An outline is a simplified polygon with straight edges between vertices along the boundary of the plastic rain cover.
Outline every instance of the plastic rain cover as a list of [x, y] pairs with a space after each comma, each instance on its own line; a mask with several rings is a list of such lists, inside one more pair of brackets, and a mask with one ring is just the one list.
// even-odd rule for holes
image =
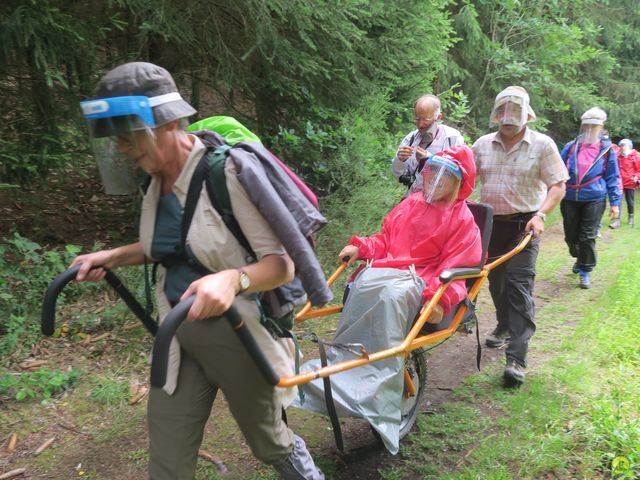
[[[404, 340], [422, 304], [422, 292], [425, 286], [424, 280], [409, 271], [389, 268], [364, 268], [355, 279], [343, 310], [338, 328], [331, 345], [362, 344], [369, 354], [398, 345]], [[401, 403], [403, 391], [403, 357], [392, 357], [331, 376], [332, 393], [338, 415], [363, 418], [380, 434], [386, 448], [394, 455], [399, 451], [399, 430], [401, 419]], [[326, 408], [322, 378], [300, 386], [304, 393], [303, 405], [298, 397], [292, 405], [306, 410], [326, 414]], [[358, 346], [352, 345], [350, 351], [333, 346], [327, 347], [327, 362], [332, 364], [358, 357]], [[301, 372], [310, 371], [320, 367], [320, 359], [314, 359], [301, 366]]]

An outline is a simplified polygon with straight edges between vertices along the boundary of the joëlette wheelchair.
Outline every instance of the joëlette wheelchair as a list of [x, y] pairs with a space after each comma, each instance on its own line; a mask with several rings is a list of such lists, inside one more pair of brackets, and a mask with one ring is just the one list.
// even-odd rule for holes
[[[532, 237], [529, 232], [511, 251], [487, 264], [487, 252], [493, 224], [493, 209], [487, 204], [468, 202], [469, 207], [480, 230], [482, 242], [482, 260], [480, 265], [448, 269], [440, 274], [441, 285], [430, 300], [424, 305], [405, 338], [400, 344], [375, 352], [362, 351], [359, 357], [283, 378], [279, 377], [269, 363], [233, 306], [224, 315], [255, 362], [268, 383], [280, 387], [290, 387], [300, 385], [322, 377], [326, 388], [330, 392], [329, 376], [394, 356], [405, 358], [403, 394], [401, 408], [400, 439], [407, 434], [415, 422], [426, 387], [426, 346], [440, 343], [459, 331], [468, 333], [476, 320], [474, 306], [479, 291], [491, 271], [523, 250]], [[195, 297], [191, 297], [180, 302], [167, 315], [162, 323], [158, 325], [111, 271], [107, 271], [106, 280], [155, 338], [151, 371], [151, 385], [162, 388], [166, 380], [170, 342], [178, 328], [185, 319]], [[50, 285], [45, 295], [42, 311], [41, 328], [44, 335], [51, 336], [55, 330], [55, 309], [57, 298], [64, 286], [76, 277], [79, 265], [58, 275]], [[466, 280], [468, 295], [467, 299], [454, 307], [438, 324], [430, 324], [426, 322], [441, 297], [453, 280]], [[312, 310], [308, 302], [296, 315], [294, 323], [299, 324], [308, 319], [323, 317], [341, 312], [344, 305], [336, 305]], [[337, 418], [331, 418], [338, 448], [343, 449]], [[326, 282], [330, 285], [346, 270], [346, 263], [342, 263]], [[325, 392], [329, 412], [331, 417], [330, 399]]]

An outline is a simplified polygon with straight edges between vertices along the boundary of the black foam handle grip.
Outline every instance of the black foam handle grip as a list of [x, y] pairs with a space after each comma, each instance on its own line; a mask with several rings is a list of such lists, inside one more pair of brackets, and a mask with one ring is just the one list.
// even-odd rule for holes
[[62, 290], [70, 281], [74, 280], [80, 268], [80, 264], [59, 274], [50, 284], [45, 293], [42, 307], [41, 318], [41, 330], [44, 335], [49, 336], [53, 335], [55, 328], [55, 309], [58, 296]]
[[[41, 330], [44, 335], [49, 336], [53, 335], [55, 328], [55, 310], [58, 297], [63, 288], [71, 281], [75, 279], [80, 268], [80, 264], [73, 267], [59, 274], [51, 283], [45, 293], [42, 307], [41, 320]], [[157, 325], [150, 315], [135, 298], [116, 275], [111, 271], [105, 268], [106, 272], [105, 280], [113, 287], [120, 297], [140, 320], [151, 334], [155, 336], [157, 329]]]

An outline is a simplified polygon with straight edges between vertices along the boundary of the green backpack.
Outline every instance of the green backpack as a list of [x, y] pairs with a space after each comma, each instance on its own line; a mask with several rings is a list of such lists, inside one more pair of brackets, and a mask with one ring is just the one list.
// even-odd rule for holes
[[248, 141], [262, 143], [258, 136], [253, 133], [233, 117], [225, 116], [214, 116], [199, 121], [192, 124], [187, 127], [187, 131], [192, 133], [201, 130], [209, 130], [217, 133], [224, 137], [227, 144], [234, 145], [239, 142]]

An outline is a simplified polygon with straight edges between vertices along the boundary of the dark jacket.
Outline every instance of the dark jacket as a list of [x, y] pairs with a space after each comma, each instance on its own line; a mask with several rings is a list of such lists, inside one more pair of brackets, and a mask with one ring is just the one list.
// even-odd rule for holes
[[600, 142], [601, 146], [599, 153], [582, 178], [578, 178], [577, 154], [574, 140], [566, 144], [561, 151], [561, 156], [565, 163], [570, 177], [566, 184], [565, 200], [584, 202], [599, 201], [604, 200], [608, 194], [611, 206], [619, 206], [621, 201], [620, 177], [617, 159], [610, 140], [603, 137]]

